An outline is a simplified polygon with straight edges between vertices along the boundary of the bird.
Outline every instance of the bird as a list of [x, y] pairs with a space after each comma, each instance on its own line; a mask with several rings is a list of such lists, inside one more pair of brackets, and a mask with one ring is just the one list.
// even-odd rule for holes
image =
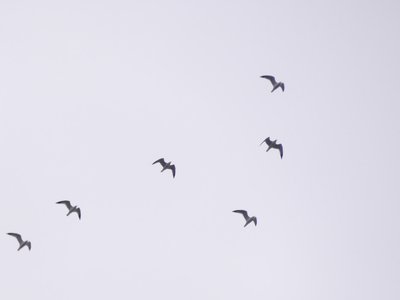
[[27, 246], [29, 249], [30, 252], [31, 248], [31, 242], [27, 240], [25, 241], [23, 241], [20, 234], [14, 233], [6, 233], [9, 235], [14, 237], [18, 240], [19, 244], [19, 248], [16, 250], [19, 251], [25, 246]]
[[243, 226], [246, 227], [249, 223], [254, 222], [255, 226], [257, 225], [257, 218], [255, 216], [249, 217], [248, 213], [246, 212], [248, 211], [242, 210], [234, 210], [233, 212], [242, 214], [246, 221], [245, 225]]
[[277, 144], [277, 140], [272, 141], [271, 142], [270, 137], [269, 137], [262, 141], [263, 142], [259, 145], [261, 146], [264, 142], [268, 145], [268, 149], [265, 151], [267, 152], [272, 148], [277, 149], [279, 150], [281, 159], [282, 159], [283, 155], [283, 148], [282, 144]]
[[81, 212], [80, 208], [76, 206], [72, 206], [69, 200], [63, 200], [61, 201], [56, 202], [56, 204], [62, 204], [66, 205], [66, 206], [69, 211], [67, 214], [67, 216], [74, 212], [78, 214], [79, 219], [81, 219]]
[[274, 76], [268, 75], [264, 75], [259, 77], [262, 77], [260, 78], [268, 79], [272, 84], [273, 85], [273, 89], [272, 89], [271, 93], [275, 91], [276, 89], [280, 87], [282, 90], [283, 91], [285, 90], [285, 86], [283, 82], [278, 82], [276, 81]]
[[154, 164], [153, 165], [157, 163], [159, 163], [162, 165], [163, 169], [160, 171], [162, 172], [167, 169], [170, 169], [172, 171], [173, 177], [174, 179], [176, 171], [175, 165], [171, 164], [171, 162], [166, 163], [164, 159], [165, 158], [161, 158], [156, 161], [152, 163]]

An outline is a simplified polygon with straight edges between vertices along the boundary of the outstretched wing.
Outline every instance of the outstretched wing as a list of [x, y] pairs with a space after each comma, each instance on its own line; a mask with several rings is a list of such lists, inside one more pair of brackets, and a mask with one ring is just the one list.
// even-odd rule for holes
[[71, 201], [65, 200], [60, 201], [56, 202], [56, 204], [62, 204], [66, 205], [66, 206], [68, 209], [69, 211], [72, 207], [72, 206], [70, 202]]
[[157, 160], [158, 161], [153, 162], [153, 165], [157, 163], [159, 163], [163, 166], [161, 167], [165, 167], [166, 163], [164, 159], [165, 158], [161, 158]]
[[26, 245], [29, 249], [30, 251], [31, 249], [31, 243], [29, 240], [26, 244]]
[[269, 136], [268, 138], [267, 138], [264, 140], [263, 141], [260, 145], [260, 146], [265, 142], [269, 147], [271, 145], [271, 141]]
[[233, 212], [242, 214], [246, 221], [250, 218], [249, 217], [247, 211], [243, 210], [234, 210]]
[[81, 219], [81, 212], [80, 208], [78, 208], [74, 211], [78, 214], [79, 219]]
[[21, 243], [22, 245], [23, 241], [20, 234], [14, 233], [6, 233], [9, 235], [15, 237], [18, 241], [20, 245]]
[[274, 87], [277, 83], [274, 76], [268, 75], [264, 75], [260, 77], [262, 78], [270, 80], [270, 81]]
[[175, 176], [176, 170], [175, 165], [171, 165], [170, 164], [169, 169], [171, 169], [173, 176], [174, 178]]
[[274, 147], [279, 150], [281, 159], [283, 158], [283, 148], [282, 144], [278, 144]]

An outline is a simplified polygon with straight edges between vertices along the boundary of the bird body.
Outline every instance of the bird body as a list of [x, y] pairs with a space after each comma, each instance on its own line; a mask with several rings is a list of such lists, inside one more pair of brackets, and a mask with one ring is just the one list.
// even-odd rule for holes
[[63, 204], [67, 207], [68, 211], [67, 216], [74, 212], [78, 214], [79, 219], [81, 219], [81, 211], [79, 207], [77, 206], [72, 206], [69, 200], [63, 200], [61, 201], [56, 202], [56, 204]]
[[21, 235], [16, 233], [7, 233], [7, 234], [16, 238], [19, 244], [19, 248], [16, 250], [19, 251], [25, 246], [27, 246], [31, 251], [31, 242], [27, 240], [25, 241], [23, 241]]
[[161, 172], [166, 171], [164, 170], [170, 169], [172, 172], [174, 178], [175, 176], [176, 170], [175, 165], [170, 162], [166, 163], [164, 159], [165, 158], [161, 158], [154, 162], [153, 161], [153, 165], [157, 163], [160, 163], [163, 168], [162, 168]]
[[281, 159], [283, 158], [283, 148], [282, 144], [278, 144], [277, 141], [277, 140], [272, 141], [270, 138], [271, 137], [269, 137], [262, 141], [263, 142], [259, 145], [261, 146], [264, 142], [268, 145], [268, 147], [266, 151], [267, 152], [272, 148], [279, 150]]
[[271, 93], [275, 91], [276, 89], [280, 87], [282, 90], [283, 91], [285, 90], [285, 86], [283, 82], [277, 82], [274, 76], [268, 75], [264, 75], [260, 77], [268, 80], [272, 83], [273, 87], [272, 91], [271, 92]]
[[255, 216], [249, 217], [248, 213], [246, 212], [248, 211], [242, 210], [234, 210], [233, 212], [242, 214], [246, 221], [245, 225], [243, 226], [245, 227], [252, 222], [254, 222], [255, 226], [257, 225], [257, 218]]

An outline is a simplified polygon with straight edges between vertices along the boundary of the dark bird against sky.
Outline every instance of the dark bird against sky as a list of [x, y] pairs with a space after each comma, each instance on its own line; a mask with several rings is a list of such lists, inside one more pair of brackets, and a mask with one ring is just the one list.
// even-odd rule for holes
[[276, 81], [274, 76], [268, 75], [264, 75], [260, 77], [268, 80], [272, 83], [273, 87], [273, 88], [271, 92], [271, 93], [275, 91], [276, 89], [280, 87], [282, 90], [283, 91], [285, 90], [285, 86], [283, 82], [278, 82]]
[[7, 234], [16, 238], [19, 243], [19, 249], [18, 247], [17, 251], [21, 250], [24, 246], [27, 246], [31, 251], [31, 242], [27, 240], [25, 241], [23, 241], [20, 234], [14, 233], [7, 233]]
[[170, 169], [172, 172], [174, 178], [175, 176], [175, 174], [176, 170], [175, 165], [171, 164], [171, 162], [166, 163], [164, 159], [165, 158], [161, 158], [157, 160], [158, 161], [153, 162], [153, 165], [157, 163], [160, 163], [162, 165], [163, 169], [160, 171], [162, 172], [167, 169]]
[[277, 149], [279, 150], [281, 159], [282, 159], [283, 155], [283, 148], [282, 144], [277, 144], [277, 140], [272, 141], [271, 142], [270, 137], [268, 137], [260, 144], [261, 146], [264, 142], [268, 145], [268, 149], [265, 151], [267, 152], [272, 148]]
[[248, 213], [246, 212], [248, 211], [242, 210], [234, 210], [233, 212], [242, 214], [246, 221], [245, 225], [243, 226], [246, 227], [249, 223], [254, 222], [255, 226], [257, 225], [257, 218], [255, 216], [249, 217]]
[[70, 202], [71, 201], [65, 200], [61, 200], [63, 201], [56, 202], [56, 204], [63, 204], [67, 207], [68, 211], [67, 216], [74, 212], [78, 214], [79, 219], [81, 219], [81, 212], [80, 208], [76, 206], [72, 206]]

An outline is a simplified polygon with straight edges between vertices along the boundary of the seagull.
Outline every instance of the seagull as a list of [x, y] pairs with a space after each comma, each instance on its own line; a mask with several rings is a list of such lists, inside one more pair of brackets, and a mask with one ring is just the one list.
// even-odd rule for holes
[[257, 225], [257, 218], [255, 216], [251, 217], [249, 217], [247, 211], [243, 210], [234, 210], [233, 212], [242, 214], [246, 221], [246, 222], [244, 226], [245, 228], [249, 223], [254, 222], [255, 226]]
[[14, 237], [18, 240], [19, 244], [19, 248], [16, 250], [19, 251], [25, 246], [27, 246], [31, 251], [31, 242], [27, 240], [25, 241], [23, 241], [20, 234], [14, 233], [6, 233], [9, 235]]
[[167, 169], [170, 169], [172, 172], [174, 178], [175, 176], [175, 174], [176, 170], [175, 165], [171, 164], [171, 162], [166, 163], [164, 159], [165, 158], [161, 158], [157, 160], [158, 161], [153, 162], [153, 165], [157, 163], [160, 163], [162, 165], [163, 169], [160, 171], [162, 172]]
[[78, 215], [79, 219], [81, 219], [81, 212], [80, 208], [76, 206], [72, 206], [70, 202], [71, 201], [65, 200], [61, 201], [55, 203], [57, 204], [65, 204], [67, 208], [69, 211], [67, 215], [68, 217], [71, 213], [76, 212]]
[[268, 75], [264, 75], [259, 77], [262, 77], [260, 78], [268, 79], [272, 84], [273, 85], [273, 89], [272, 89], [271, 93], [275, 91], [276, 89], [280, 87], [282, 90], [283, 91], [285, 90], [285, 86], [283, 82], [278, 82], [276, 81], [274, 76]]
[[283, 154], [283, 148], [282, 144], [277, 144], [277, 140], [272, 141], [271, 142], [270, 137], [266, 138], [260, 145], [261, 146], [264, 142], [268, 145], [268, 149], [265, 151], [267, 152], [272, 148], [278, 149], [280, 152], [280, 156], [282, 160]]

